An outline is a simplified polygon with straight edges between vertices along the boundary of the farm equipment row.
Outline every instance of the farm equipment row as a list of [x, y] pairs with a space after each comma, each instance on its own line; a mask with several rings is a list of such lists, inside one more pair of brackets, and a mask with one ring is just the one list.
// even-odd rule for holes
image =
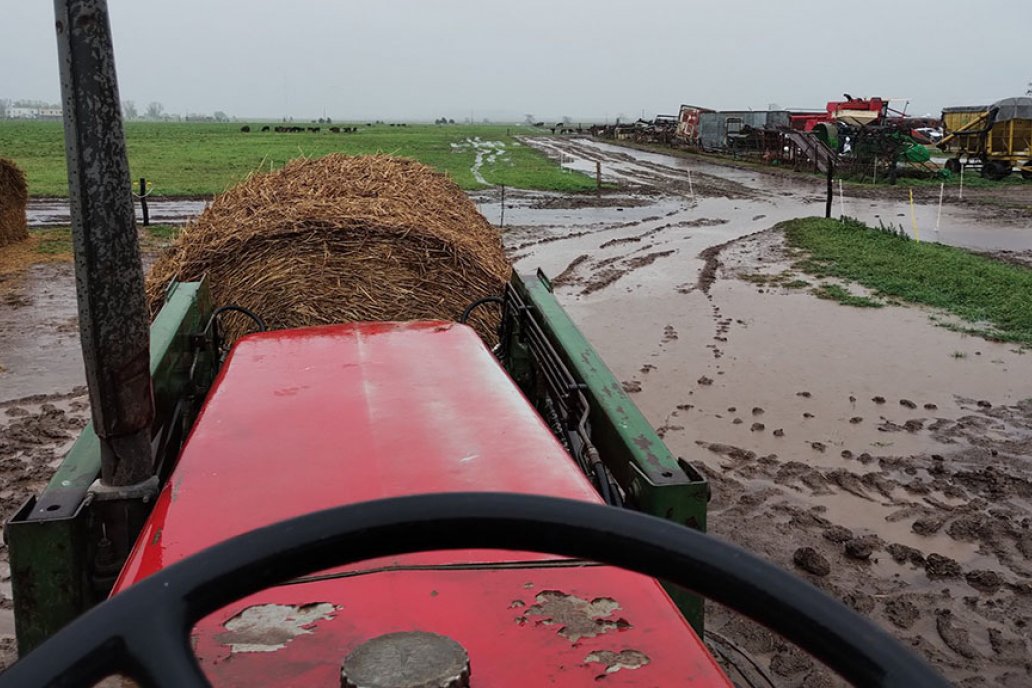
[[[660, 116], [651, 121], [641, 120], [629, 124], [599, 125], [590, 128], [591, 135], [618, 140], [667, 145], [740, 157], [754, 157], [771, 164], [822, 172], [832, 165], [843, 175], [894, 182], [903, 168], [923, 174], [945, 176], [968, 168], [993, 181], [1005, 178], [1017, 168], [1025, 179], [1032, 179], [1032, 98], [1011, 98], [986, 106], [944, 108], [942, 118], [914, 117], [891, 107], [889, 98], [855, 98], [846, 93], [842, 101], [830, 101], [822, 111], [765, 110], [719, 111], [692, 105], [682, 105], [677, 117]], [[932, 161], [929, 146], [933, 145], [950, 155], [943, 165]]]

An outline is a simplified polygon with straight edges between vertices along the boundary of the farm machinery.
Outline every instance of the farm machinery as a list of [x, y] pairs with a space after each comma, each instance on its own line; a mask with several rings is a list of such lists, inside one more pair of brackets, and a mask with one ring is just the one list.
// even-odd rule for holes
[[943, 108], [944, 138], [936, 145], [951, 156], [946, 163], [946, 168], [958, 174], [963, 167], [979, 171], [983, 177], [994, 180], [1005, 179], [1017, 167], [1025, 179], [1032, 179], [1032, 98], [1010, 98], [999, 101], [991, 106], [964, 106]]
[[[331, 685], [391, 688], [542, 685], [732, 685], [703, 642], [701, 594], [771, 627], [857, 685], [946, 685], [930, 668], [866, 619], [789, 574], [705, 533], [708, 485], [696, 468], [670, 452], [560, 306], [544, 274], [514, 275], [502, 294], [473, 303], [458, 321], [364, 322], [267, 332], [259, 314], [225, 304], [215, 307], [205, 281], [170, 284], [162, 308], [151, 324], [146, 310], [106, 4], [101, 0], [56, 0], [81, 331], [93, 418], [42, 493], [30, 499], [6, 523], [21, 660], [0, 676], [0, 687], [91, 685], [114, 672], [150, 686]], [[491, 349], [462, 321], [476, 308], [501, 308], [499, 343]], [[221, 320], [234, 311], [253, 319], [255, 332], [227, 345]]]

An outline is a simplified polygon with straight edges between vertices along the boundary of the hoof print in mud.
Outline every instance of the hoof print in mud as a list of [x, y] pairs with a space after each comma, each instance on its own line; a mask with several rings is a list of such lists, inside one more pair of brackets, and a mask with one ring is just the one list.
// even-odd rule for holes
[[909, 562], [916, 566], [923, 567], [925, 564], [926, 558], [920, 550], [909, 546], [898, 543], [894, 543], [887, 546], [886, 550], [896, 563], [901, 563]]
[[918, 519], [912, 524], [911, 528], [913, 532], [919, 535], [929, 536], [939, 532], [945, 523], [945, 519], [941, 517], [935, 518], [924, 518]]
[[844, 549], [845, 555], [851, 559], [861, 561], [865, 561], [869, 560], [874, 551], [876, 543], [872, 538], [853, 538], [845, 543]]
[[1004, 580], [997, 572], [989, 570], [977, 570], [968, 572], [965, 576], [966, 582], [972, 587], [981, 592], [990, 593], [994, 593], [1004, 584]]
[[960, 576], [962, 572], [960, 565], [955, 560], [935, 553], [929, 554], [925, 562], [925, 569], [927, 577], [934, 580], [939, 579], [956, 578]]
[[814, 548], [810, 547], [801, 547], [794, 552], [793, 559], [794, 564], [799, 568], [809, 573], [820, 577], [827, 576], [831, 571], [831, 566], [828, 560]]
[[832, 542], [841, 544], [854, 539], [854, 535], [851, 530], [843, 526], [836, 525], [825, 530], [823, 534], [824, 538]]
[[917, 620], [920, 616], [920, 612], [917, 606], [912, 602], [906, 599], [900, 598], [885, 601], [884, 611], [886, 616], [892, 624], [902, 629], [909, 629]]

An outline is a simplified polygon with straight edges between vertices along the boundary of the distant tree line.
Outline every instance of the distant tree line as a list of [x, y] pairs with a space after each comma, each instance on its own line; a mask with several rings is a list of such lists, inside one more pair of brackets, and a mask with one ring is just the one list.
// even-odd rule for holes
[[211, 114], [203, 113], [189, 113], [185, 115], [166, 113], [164, 105], [158, 101], [153, 101], [148, 104], [141, 115], [134, 101], [128, 100], [122, 102], [123, 119], [129, 120], [170, 121], [205, 122], [227, 123], [233, 120], [226, 112], [219, 110]]

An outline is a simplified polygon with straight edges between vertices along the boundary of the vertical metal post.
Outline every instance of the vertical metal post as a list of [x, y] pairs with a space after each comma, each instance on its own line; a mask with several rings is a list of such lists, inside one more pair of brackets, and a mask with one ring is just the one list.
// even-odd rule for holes
[[601, 162], [596, 160], [596, 191], [597, 195], [601, 194], [602, 183], [601, 178]]
[[139, 181], [139, 187], [140, 191], [139, 193], [142, 215], [142, 222], [145, 227], [150, 226], [149, 217], [149, 211], [147, 197], [147, 184], [145, 178], [141, 177]]
[[505, 185], [501, 185], [500, 223], [500, 227], [504, 228], [505, 202]]
[[833, 200], [833, 186], [834, 164], [828, 159], [827, 166], [827, 188], [826, 209], [826, 213], [825, 217], [830, 219], [831, 217]]
[[149, 368], [149, 319], [144, 290], [144, 276], [139, 252], [129, 171], [106, 0], [54, 0], [60, 68], [81, 341], [94, 428], [101, 441], [101, 484], [110, 487], [130, 486], [146, 481], [153, 474], [150, 429], [154, 413]]

